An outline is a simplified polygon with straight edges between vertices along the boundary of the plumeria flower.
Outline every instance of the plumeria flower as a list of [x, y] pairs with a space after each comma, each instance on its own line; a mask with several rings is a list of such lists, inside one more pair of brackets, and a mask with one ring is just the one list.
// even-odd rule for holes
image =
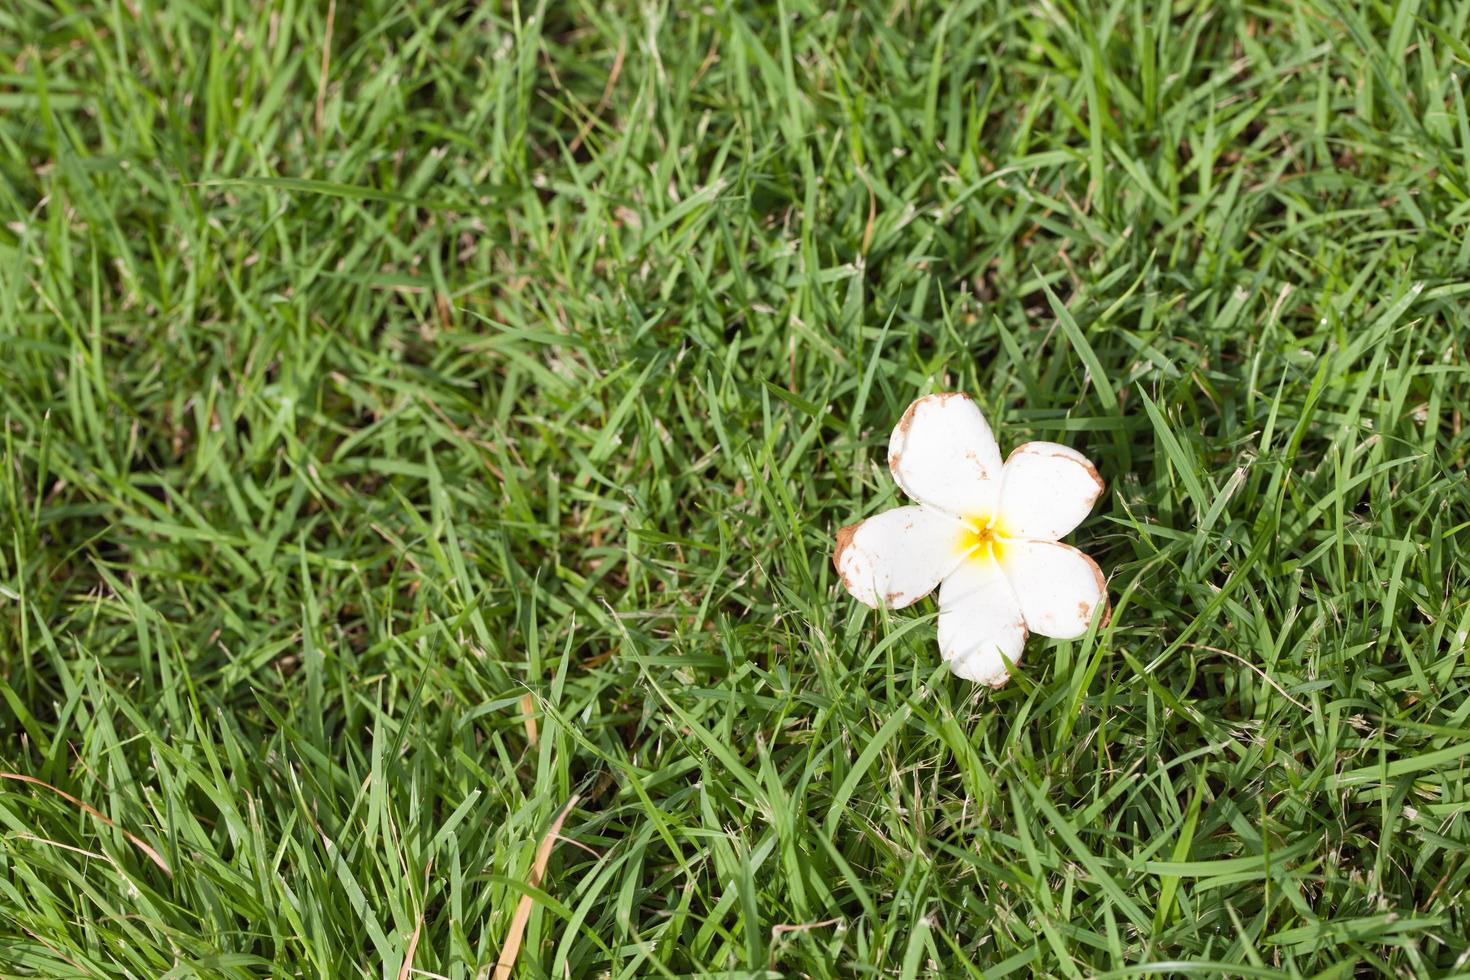
[[849, 593], [869, 607], [904, 608], [939, 588], [938, 640], [942, 656], [956, 676], [997, 687], [1009, 680], [1009, 664], [1019, 663], [1028, 633], [1069, 640], [1085, 634], [1100, 607], [1105, 623], [1109, 610], [1104, 577], [1096, 563], [1082, 552], [1059, 541], [1084, 519], [1105, 487], [1094, 466], [1076, 450], [1050, 442], [1028, 442], [1016, 448], [1002, 465], [998, 444], [978, 406], [962, 392], [924, 395], [911, 404], [891, 435], [888, 461], [896, 482], [915, 503], [884, 512], [838, 531], [834, 565]]

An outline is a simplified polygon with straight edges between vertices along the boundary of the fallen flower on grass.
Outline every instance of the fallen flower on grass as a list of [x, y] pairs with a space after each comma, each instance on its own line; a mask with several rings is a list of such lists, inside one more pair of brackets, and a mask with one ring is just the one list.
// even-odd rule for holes
[[962, 392], [924, 395], [911, 404], [891, 435], [888, 463], [897, 483], [915, 504], [892, 509], [838, 531], [833, 563], [849, 593], [869, 607], [904, 608], [939, 588], [938, 638], [942, 656], [956, 676], [997, 687], [1006, 683], [1030, 633], [1070, 640], [1085, 634], [1099, 607], [1106, 622], [1108, 604], [1104, 577], [1095, 562], [1080, 550], [1058, 542], [1085, 518], [1105, 486], [1092, 464], [1076, 450], [1051, 442], [1028, 442], [1016, 448], [1002, 464], [998, 445], [979, 407]]

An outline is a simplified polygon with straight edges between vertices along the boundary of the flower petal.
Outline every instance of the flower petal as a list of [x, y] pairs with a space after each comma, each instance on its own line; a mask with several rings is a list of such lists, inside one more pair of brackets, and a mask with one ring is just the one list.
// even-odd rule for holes
[[1054, 542], [1073, 530], [1087, 515], [1104, 488], [1103, 481], [1087, 458], [1069, 447], [1049, 442], [1029, 442], [1016, 448], [1005, 462], [1001, 483], [999, 509], [1000, 525], [1008, 536]]
[[894, 430], [890, 440], [889, 464], [897, 482], [910, 498], [958, 516], [970, 518], [992, 516], [998, 494], [1001, 463], [999, 449], [988, 423], [974, 402], [964, 393], [941, 393], [921, 397], [911, 404]]
[[1018, 664], [1028, 634], [1019, 605], [998, 563], [987, 559], [967, 559], [942, 582], [939, 595], [938, 638], [942, 656], [956, 676], [999, 688], [1010, 678], [1006, 659]]
[[1016, 540], [1006, 543], [1002, 566], [1021, 608], [1027, 627], [1033, 632], [1056, 639], [1072, 639], [1085, 634], [1099, 605], [1103, 608], [1104, 623], [1109, 612], [1105, 579], [1096, 563], [1084, 553], [1068, 545], [1053, 542]]
[[891, 609], [907, 607], [930, 593], [962, 557], [965, 526], [950, 515], [920, 506], [899, 507], [838, 530], [833, 563], [848, 591], [861, 602], [876, 609], [881, 603]]

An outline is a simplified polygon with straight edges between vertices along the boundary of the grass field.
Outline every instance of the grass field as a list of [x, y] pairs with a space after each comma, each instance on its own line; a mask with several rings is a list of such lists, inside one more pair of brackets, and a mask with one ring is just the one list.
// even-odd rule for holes
[[[1470, 297], [1470, 3], [1174, 3], [963, 2], [747, 3], [11, 0], [0, 16], [0, 976], [496, 978], [502, 956], [517, 977], [1430, 976], [1470, 970], [1470, 574], [1466, 571]], [[843, 593], [829, 564], [834, 530], [900, 500], [884, 461], [889, 430], [912, 398], [935, 389], [973, 393], [1008, 446], [1034, 437], [1068, 443], [1096, 460], [1109, 489], [1073, 539], [1109, 573], [1112, 623], [1081, 642], [1031, 641], [1022, 674], [997, 693], [951, 678], [935, 647], [935, 604], [874, 614]]]

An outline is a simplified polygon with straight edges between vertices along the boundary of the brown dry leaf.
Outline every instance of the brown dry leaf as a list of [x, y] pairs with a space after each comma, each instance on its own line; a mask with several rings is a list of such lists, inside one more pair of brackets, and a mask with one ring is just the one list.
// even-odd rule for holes
[[[533, 908], [533, 898], [529, 895], [522, 895], [517, 905], [507, 937], [493, 975], [494, 980], [508, 980], [518, 957], [525, 929]], [[539, 887], [553, 847], [565, 818], [580, 799], [579, 794], [573, 794], [556, 818], [539, 843], [532, 869], [526, 882], [532, 887]]]
[[0, 777], [38, 786], [47, 789], [60, 796], [110, 827], [116, 828], [132, 843], [142, 851], [167, 874], [171, 875], [171, 870], [166, 862], [156, 850], [140, 838], [115, 824], [112, 820], [88, 804], [58, 788], [36, 778], [18, 773], [0, 772]]

